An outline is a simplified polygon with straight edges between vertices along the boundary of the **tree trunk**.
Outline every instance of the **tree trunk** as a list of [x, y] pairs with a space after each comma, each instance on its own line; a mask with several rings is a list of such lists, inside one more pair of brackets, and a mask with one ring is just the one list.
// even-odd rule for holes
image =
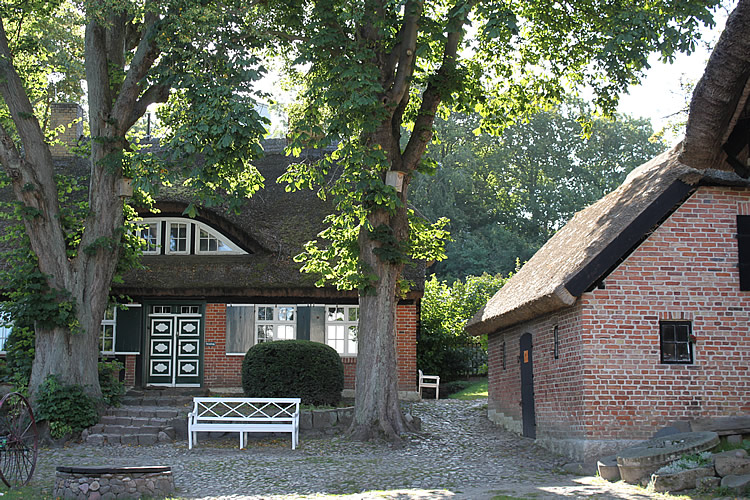
[[380, 262], [372, 252], [376, 247], [376, 242], [372, 241], [364, 231], [360, 236], [360, 250], [368, 254], [365, 258], [379, 277], [374, 294], [364, 294], [359, 296], [360, 312], [358, 338], [358, 356], [356, 368], [354, 419], [349, 431], [353, 438], [360, 440], [368, 440], [381, 438], [395, 442], [400, 442], [400, 435], [406, 432], [415, 430], [406, 421], [401, 411], [398, 398], [398, 374], [396, 352], [396, 326], [395, 322], [397, 302], [396, 292], [402, 266]]
[[[358, 354], [356, 370], [354, 419], [348, 433], [357, 440], [368, 440], [380, 438], [399, 443], [401, 434], [415, 430], [405, 419], [401, 411], [398, 396], [398, 369], [396, 349], [396, 310], [400, 289], [399, 282], [404, 263], [386, 261], [377, 256], [375, 251], [386, 243], [372, 239], [364, 226], [359, 233], [360, 261], [379, 278], [373, 289], [359, 294], [360, 312], [358, 338]], [[386, 227], [398, 243], [408, 241], [409, 231], [406, 201], [408, 178], [404, 178], [402, 191], [398, 194], [403, 204], [393, 214], [380, 209], [370, 213], [368, 219], [373, 228]], [[387, 153], [391, 170], [399, 170], [404, 167], [400, 149], [398, 128], [394, 129], [387, 121], [367, 140], [371, 144], [377, 144]]]
[[35, 338], [36, 352], [33, 364], [29, 390], [32, 396], [36, 396], [39, 385], [51, 374], [55, 374], [66, 384], [75, 384], [83, 386], [88, 394], [96, 398], [101, 397], [101, 390], [99, 385], [97, 364], [98, 358], [98, 335], [88, 332], [82, 332], [72, 333], [68, 330], [60, 327], [50, 329], [36, 325], [35, 330]]

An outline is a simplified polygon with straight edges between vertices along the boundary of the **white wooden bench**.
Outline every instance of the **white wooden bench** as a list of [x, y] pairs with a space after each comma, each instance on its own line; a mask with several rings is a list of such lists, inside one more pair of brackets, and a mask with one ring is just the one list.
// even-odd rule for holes
[[422, 397], [422, 388], [435, 388], [435, 400], [439, 399], [439, 391], [440, 377], [435, 375], [424, 375], [422, 371], [418, 369], [419, 379], [418, 388], [420, 400]]
[[192, 449], [194, 441], [197, 445], [197, 432], [238, 432], [240, 449], [244, 449], [246, 433], [256, 432], [269, 433], [275, 432], [292, 433], [292, 449], [295, 449], [299, 441], [299, 412], [300, 398], [241, 398], [219, 397], [196, 397], [193, 401], [193, 409], [188, 415], [188, 431], [189, 449]]

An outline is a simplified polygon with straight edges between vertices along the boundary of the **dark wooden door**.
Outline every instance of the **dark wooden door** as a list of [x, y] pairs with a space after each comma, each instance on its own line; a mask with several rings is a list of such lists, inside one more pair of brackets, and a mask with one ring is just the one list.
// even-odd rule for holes
[[523, 436], [534, 438], [536, 437], [535, 408], [534, 403], [533, 372], [533, 368], [532, 337], [530, 333], [524, 333], [520, 339], [521, 383], [521, 400], [522, 412]]

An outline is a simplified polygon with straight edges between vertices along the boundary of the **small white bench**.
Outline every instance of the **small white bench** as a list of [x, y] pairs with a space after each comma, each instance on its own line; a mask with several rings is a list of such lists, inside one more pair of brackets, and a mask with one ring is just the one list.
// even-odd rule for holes
[[418, 369], [419, 379], [418, 388], [420, 400], [422, 397], [422, 388], [435, 388], [435, 400], [439, 399], [439, 391], [440, 377], [435, 375], [424, 375], [422, 371]]
[[238, 432], [240, 449], [244, 449], [246, 433], [257, 432], [267, 433], [274, 432], [292, 433], [292, 449], [295, 449], [299, 441], [299, 414], [300, 398], [248, 398], [196, 397], [193, 401], [193, 409], [188, 415], [188, 431], [189, 449], [192, 449], [194, 441], [197, 445], [197, 432]]

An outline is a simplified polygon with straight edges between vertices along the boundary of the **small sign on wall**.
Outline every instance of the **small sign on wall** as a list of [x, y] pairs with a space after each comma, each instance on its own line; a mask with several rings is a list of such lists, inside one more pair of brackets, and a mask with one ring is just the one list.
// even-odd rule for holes
[[206, 342], [205, 345], [208, 346], [214, 346], [217, 344], [214, 342]]
[[524, 350], [523, 355], [523, 361], [524, 363], [528, 363], [529, 361], [529, 352], [528, 350]]

